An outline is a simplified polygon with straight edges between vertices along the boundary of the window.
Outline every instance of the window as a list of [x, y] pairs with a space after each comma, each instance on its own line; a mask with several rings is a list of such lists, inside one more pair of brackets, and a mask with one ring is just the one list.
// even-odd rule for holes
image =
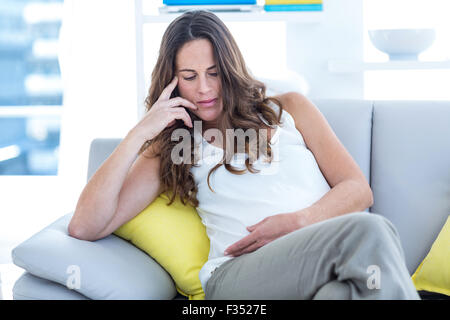
[[58, 155], [60, 132], [60, 117], [62, 102], [62, 86], [58, 58], [58, 38], [61, 21], [63, 0], [3, 0], [0, 4], [0, 159], [0, 175], [56, 175], [58, 167]]

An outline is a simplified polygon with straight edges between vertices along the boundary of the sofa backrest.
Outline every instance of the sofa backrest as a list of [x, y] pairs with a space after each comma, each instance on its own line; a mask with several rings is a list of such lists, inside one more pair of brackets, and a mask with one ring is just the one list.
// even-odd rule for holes
[[101, 165], [109, 156], [121, 141], [121, 139], [117, 138], [97, 138], [92, 141], [90, 146], [88, 166], [87, 179], [88, 181], [96, 171]]
[[342, 100], [320, 99], [313, 99], [312, 101], [326, 118], [336, 135], [359, 166], [370, 185], [371, 138], [372, 128], [372, 119], [373, 105], [372, 101], [362, 100]]
[[409, 271], [413, 272], [427, 254], [432, 244], [438, 235], [450, 213], [450, 102], [424, 101], [374, 101], [372, 146], [371, 173], [371, 187], [373, 191], [375, 200], [370, 212], [380, 213], [388, 219], [397, 227], [406, 256], [406, 263]]

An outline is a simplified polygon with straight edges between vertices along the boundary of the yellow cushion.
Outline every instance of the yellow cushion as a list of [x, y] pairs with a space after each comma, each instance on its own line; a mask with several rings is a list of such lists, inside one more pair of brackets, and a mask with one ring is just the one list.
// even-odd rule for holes
[[167, 206], [169, 199], [167, 195], [162, 194], [135, 217], [123, 225], [113, 233], [127, 240], [148, 254], [154, 259], [170, 274], [174, 281], [178, 292], [192, 300], [203, 300], [205, 296], [198, 275], [200, 270], [208, 258], [210, 245], [205, 228], [195, 208], [190, 205], [183, 205], [178, 196], [171, 205]]
[[429, 253], [421, 263], [413, 275], [412, 279], [415, 286], [418, 291], [422, 290], [432, 292], [436, 292], [450, 296], [450, 215], [447, 220], [434, 243], [433, 244]]

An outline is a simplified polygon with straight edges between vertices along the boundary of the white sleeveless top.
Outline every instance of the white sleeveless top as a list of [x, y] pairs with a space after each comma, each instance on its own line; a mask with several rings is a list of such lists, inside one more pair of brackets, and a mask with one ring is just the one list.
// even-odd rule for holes
[[[273, 156], [272, 163], [265, 163], [263, 157], [254, 162], [253, 167], [262, 170], [258, 173], [247, 172], [241, 176], [229, 172], [223, 164], [210, 175], [210, 184], [215, 193], [210, 190], [207, 183], [207, 177], [210, 170], [221, 160], [224, 150], [212, 145], [202, 138], [201, 146], [202, 156], [198, 167], [192, 167], [191, 171], [198, 188], [197, 198], [200, 204], [196, 209], [206, 229], [210, 242], [210, 250], [208, 260], [199, 272], [199, 278], [204, 289], [213, 271], [223, 263], [234, 257], [224, 256], [225, 249], [249, 234], [247, 227], [257, 223], [269, 216], [297, 211], [313, 204], [329, 191], [330, 187], [320, 170], [312, 152], [307, 148], [300, 132], [296, 129], [294, 119], [287, 111], [283, 109], [280, 126], [276, 126], [276, 131], [271, 139]], [[236, 154], [231, 163], [232, 167], [245, 168], [244, 159], [249, 156], [243, 154]], [[271, 106], [279, 115], [279, 107], [271, 102]], [[269, 123], [259, 114], [260, 118], [267, 124]]]

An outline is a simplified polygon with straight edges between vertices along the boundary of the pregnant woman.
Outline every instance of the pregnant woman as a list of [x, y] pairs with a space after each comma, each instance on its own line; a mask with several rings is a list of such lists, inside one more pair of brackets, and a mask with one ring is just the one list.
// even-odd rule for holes
[[[210, 256], [198, 275], [207, 299], [419, 299], [404, 262], [404, 256], [397, 231], [383, 216], [363, 211], [373, 204], [372, 191], [361, 170], [338, 139], [321, 113], [306, 97], [294, 92], [268, 97], [264, 84], [254, 79], [248, 70], [241, 53], [228, 29], [215, 14], [205, 11], [190, 11], [175, 19], [168, 27], [163, 37], [146, 102], [148, 112], [131, 130], [85, 186], [69, 227], [69, 234], [80, 239], [95, 240], [109, 235], [140, 212], [161, 193], [168, 192], [195, 206], [206, 228], [210, 243]], [[182, 162], [173, 150], [178, 143], [171, 138], [175, 130], [187, 133], [189, 148], [183, 150]]]

